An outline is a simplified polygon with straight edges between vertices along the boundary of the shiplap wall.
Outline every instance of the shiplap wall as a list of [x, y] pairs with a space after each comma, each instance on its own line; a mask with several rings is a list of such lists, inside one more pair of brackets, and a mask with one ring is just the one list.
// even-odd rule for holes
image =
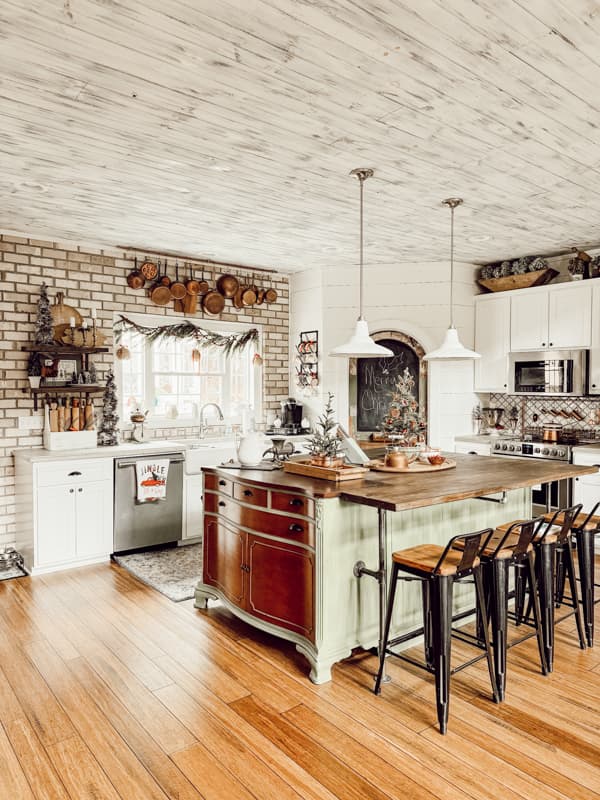
[[[97, 307], [99, 328], [108, 336], [107, 347], [112, 343], [111, 331], [114, 312], [174, 315], [172, 307], [161, 308], [151, 303], [146, 291], [133, 291], [126, 285], [126, 277], [133, 267], [133, 256], [143, 257], [145, 253], [113, 248], [98, 249], [93, 246], [54, 242], [27, 237], [0, 234], [0, 401], [0, 546], [14, 543], [15, 508], [13, 452], [16, 448], [41, 446], [41, 411], [31, 420], [37, 426], [30, 430], [20, 427], [19, 418], [33, 418], [33, 401], [29, 393], [26, 375], [27, 354], [21, 351], [21, 346], [32, 341], [40, 285], [44, 280], [48, 285], [51, 298], [61, 289], [66, 295], [66, 303], [75, 307], [89, 320], [91, 309]], [[215, 319], [261, 325], [263, 334], [263, 374], [264, 409], [276, 409], [288, 393], [288, 337], [289, 325], [287, 276], [264, 273], [259, 283], [275, 287], [279, 295], [276, 303], [237, 311], [228, 301], [224, 313]], [[258, 274], [242, 268], [232, 269], [213, 264], [187, 259], [197, 277], [201, 272], [211, 283], [222, 272], [231, 272], [252, 282], [260, 280]], [[114, 360], [111, 352], [93, 358], [102, 376]], [[160, 438], [189, 433], [182, 423], [179, 429], [153, 430], [153, 435]], [[203, 316], [200, 310], [192, 319], [201, 324]]]
[[[291, 344], [298, 332], [306, 327], [319, 328], [322, 353], [320, 364], [322, 377], [318, 396], [302, 400], [313, 415], [320, 412], [328, 391], [334, 392], [338, 419], [346, 425], [349, 417], [348, 376], [348, 361], [327, 357], [329, 350], [348, 339], [354, 328], [358, 313], [358, 266], [350, 264], [345, 269], [311, 270], [293, 274], [290, 279], [291, 307]], [[421, 343], [426, 351], [431, 351], [440, 345], [450, 321], [449, 298], [450, 294], [449, 269], [447, 262], [379, 265], [366, 269], [364, 313], [372, 333], [381, 330], [396, 330], [411, 335]], [[471, 412], [478, 399], [473, 390], [473, 362], [453, 362], [449, 364], [430, 363], [429, 368], [429, 440], [436, 446], [453, 449], [454, 436], [472, 432]], [[461, 339], [466, 346], [472, 347], [474, 343], [474, 297], [478, 292], [475, 280], [476, 269], [473, 264], [455, 264], [454, 303], [454, 317]], [[291, 391], [299, 398], [292, 371]]]

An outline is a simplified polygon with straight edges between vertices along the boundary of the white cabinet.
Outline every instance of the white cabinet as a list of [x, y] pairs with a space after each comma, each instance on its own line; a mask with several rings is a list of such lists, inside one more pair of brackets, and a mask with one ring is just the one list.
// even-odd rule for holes
[[510, 348], [510, 297], [499, 295], [491, 295], [478, 298], [475, 310], [475, 348], [482, 358], [475, 360], [475, 392], [507, 393], [508, 381], [508, 355]]
[[511, 297], [510, 347], [512, 351], [533, 350], [546, 349], [548, 342], [548, 295], [547, 291], [537, 292], [522, 290]]
[[202, 494], [203, 488], [202, 474], [196, 474], [194, 475], [185, 475], [184, 480], [183, 500], [184, 504], [184, 517], [182, 539], [185, 540], [198, 539], [202, 537], [203, 531], [203, 498]]
[[[581, 503], [583, 506], [583, 511], [588, 512], [592, 511], [600, 500], [600, 472], [594, 474], [579, 476], [573, 479], [573, 504]], [[573, 464], [589, 466], [591, 465], [600, 466], [600, 450], [595, 446], [593, 447], [576, 447], [573, 452]]]
[[455, 452], [457, 453], [477, 455], [491, 455], [491, 444], [484, 442], [474, 442], [460, 441], [458, 438], [455, 442]]
[[588, 348], [591, 342], [591, 319], [592, 309], [591, 290], [588, 284], [584, 283], [515, 292], [511, 297], [511, 333], [510, 338], [511, 350], [516, 352], [530, 350]]
[[589, 368], [589, 395], [600, 395], [600, 286], [594, 286], [592, 294], [592, 333]]
[[113, 458], [81, 459], [17, 463], [17, 548], [23, 554], [26, 568], [33, 574], [102, 561], [108, 559], [113, 548]]

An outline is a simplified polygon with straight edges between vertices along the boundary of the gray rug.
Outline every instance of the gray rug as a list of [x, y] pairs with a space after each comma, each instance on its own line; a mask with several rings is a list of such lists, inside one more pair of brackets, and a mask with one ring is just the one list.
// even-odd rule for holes
[[193, 598], [195, 587], [201, 577], [202, 569], [202, 545], [197, 543], [180, 547], [168, 548], [119, 556], [114, 556], [114, 561], [127, 570], [140, 580], [163, 594], [176, 603]]

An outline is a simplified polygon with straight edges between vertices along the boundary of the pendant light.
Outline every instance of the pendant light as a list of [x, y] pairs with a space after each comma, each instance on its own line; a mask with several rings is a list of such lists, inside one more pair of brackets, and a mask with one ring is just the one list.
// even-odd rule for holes
[[480, 358], [480, 354], [467, 348], [460, 342], [457, 329], [455, 328], [454, 321], [453, 287], [454, 279], [454, 214], [455, 208], [463, 203], [463, 200], [459, 198], [448, 198], [441, 203], [450, 208], [451, 212], [450, 260], [451, 269], [450, 278], [450, 325], [446, 333], [444, 340], [439, 348], [425, 355], [423, 360], [427, 361], [434, 360], [463, 359], [476, 359]]
[[373, 170], [369, 168], [356, 168], [349, 173], [358, 178], [360, 189], [360, 271], [359, 292], [359, 315], [353, 335], [346, 343], [335, 348], [329, 353], [330, 356], [348, 358], [379, 358], [393, 356], [394, 354], [391, 350], [376, 343], [369, 335], [368, 324], [363, 315], [364, 274], [363, 263], [363, 187], [364, 181], [373, 175]]

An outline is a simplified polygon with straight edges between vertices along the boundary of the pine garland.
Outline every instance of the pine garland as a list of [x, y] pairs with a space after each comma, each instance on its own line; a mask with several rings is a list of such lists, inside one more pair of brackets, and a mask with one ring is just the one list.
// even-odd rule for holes
[[198, 327], [188, 321], [170, 325], [151, 327], [141, 325], [121, 315], [114, 327], [115, 333], [115, 340], [118, 344], [125, 331], [133, 331], [144, 336], [151, 342], [168, 338], [185, 339], [194, 340], [198, 345], [208, 347], [222, 347], [226, 356], [243, 349], [250, 343], [257, 343], [259, 334], [257, 329], [253, 328], [238, 334], [232, 334], [224, 335]]

